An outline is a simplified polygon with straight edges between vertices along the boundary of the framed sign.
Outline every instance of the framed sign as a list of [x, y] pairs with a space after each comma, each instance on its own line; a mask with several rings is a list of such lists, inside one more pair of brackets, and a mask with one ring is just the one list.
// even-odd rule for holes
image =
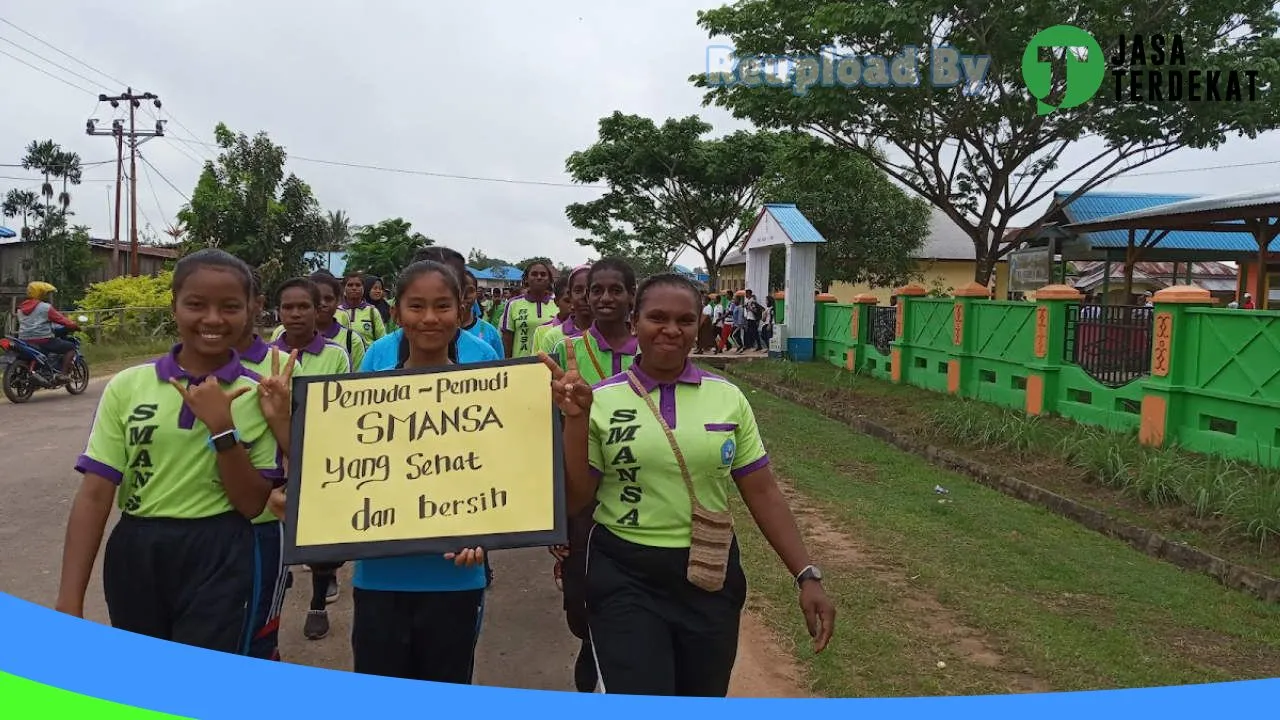
[[1009, 272], [1009, 290], [1030, 293], [1052, 283], [1053, 252], [1051, 246], [1025, 248], [1008, 254]]
[[551, 372], [535, 357], [459, 366], [296, 378], [293, 393], [294, 408], [288, 479], [284, 558], [286, 564], [344, 561], [418, 554], [440, 554], [478, 545], [486, 550], [564, 544], [567, 534], [561, 423], [550, 394]]

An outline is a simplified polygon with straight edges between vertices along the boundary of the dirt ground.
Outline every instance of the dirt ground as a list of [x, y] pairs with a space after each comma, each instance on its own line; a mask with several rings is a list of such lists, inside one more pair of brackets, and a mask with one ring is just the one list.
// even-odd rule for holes
[[[0, 574], [0, 591], [49, 607], [56, 597], [65, 522], [79, 479], [71, 467], [85, 444], [92, 416], [106, 378], [96, 379], [84, 396], [72, 397], [61, 391], [39, 393], [22, 407], [0, 401], [0, 444], [7, 452], [7, 470], [0, 475]], [[572, 690], [572, 668], [578, 641], [569, 632], [562, 617], [560, 595], [551, 577], [552, 558], [542, 549], [495, 552], [491, 558], [496, 577], [486, 605], [485, 623], [478, 649], [476, 680], [478, 684], [529, 689]], [[348, 571], [341, 575], [343, 594], [330, 609], [332, 633], [320, 641], [308, 641], [301, 635], [310, 580], [305, 571], [295, 570], [295, 589], [287, 595], [280, 647], [287, 662], [350, 671], [349, 639], [351, 602]], [[743, 619], [739, 656], [729, 694], [739, 697], [806, 697], [793, 660], [758, 619], [747, 613]], [[95, 575], [86, 604], [87, 620], [107, 622], [100, 578]]]

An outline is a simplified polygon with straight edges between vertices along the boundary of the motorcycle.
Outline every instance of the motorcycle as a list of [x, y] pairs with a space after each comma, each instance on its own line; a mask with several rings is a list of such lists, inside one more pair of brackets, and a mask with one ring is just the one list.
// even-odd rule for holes
[[[58, 327], [54, 336], [68, 340], [75, 345], [75, 356], [70, 371], [65, 379], [59, 378], [65, 355], [61, 353], [46, 353], [37, 346], [12, 336], [0, 338], [0, 363], [3, 367], [3, 393], [10, 402], [17, 404], [28, 402], [36, 390], [64, 388], [70, 395], [80, 395], [87, 390], [89, 382], [89, 370], [87, 362], [79, 351], [81, 341], [66, 328]], [[88, 322], [88, 317], [81, 316], [77, 319], [82, 323]]]

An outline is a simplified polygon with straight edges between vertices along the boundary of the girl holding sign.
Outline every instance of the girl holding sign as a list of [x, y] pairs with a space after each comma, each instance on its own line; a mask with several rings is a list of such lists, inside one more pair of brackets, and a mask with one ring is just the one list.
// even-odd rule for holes
[[[474, 548], [443, 555], [423, 555], [363, 560], [355, 562], [352, 646], [355, 672], [417, 680], [467, 684], [471, 683], [475, 648], [481, 624], [486, 578], [484, 549]], [[464, 297], [459, 276], [448, 266], [425, 260], [407, 266], [398, 279], [394, 311], [409, 348], [404, 360], [389, 354], [368, 354], [360, 372], [374, 372], [405, 368], [424, 368], [476, 362], [476, 358], [459, 356], [459, 315]]]
[[113, 376], [103, 391], [86, 449], [75, 466], [84, 476], [68, 521], [57, 610], [82, 617], [84, 596], [114, 499], [123, 512], [107, 543], [102, 573], [105, 597], [113, 627], [194, 646], [241, 654], [247, 653], [253, 629], [246, 609], [255, 606], [257, 546], [250, 520], [262, 513], [273, 486], [283, 484], [278, 448], [267, 421], [289, 407], [281, 399], [281, 378], [262, 378], [244, 368], [234, 348], [244, 334], [253, 299], [251, 271], [245, 263], [220, 250], [206, 248], [178, 261], [172, 281], [174, 319], [181, 342], [156, 362], [133, 367]]
[[811, 562], [789, 508], [776, 483], [749, 404], [737, 386], [700, 370], [689, 361], [698, 328], [702, 301], [699, 289], [683, 276], [668, 274], [648, 278], [637, 291], [634, 318], [640, 353], [632, 368], [591, 388], [584, 380], [574, 353], [564, 371], [551, 359], [554, 398], [565, 416], [565, 450], [568, 502], [571, 514], [597, 501], [587, 554], [586, 591], [590, 637], [606, 693], [725, 697], [736, 656], [740, 615], [747, 591], [728, 507], [728, 488], [732, 480], [764, 535], [795, 578], [800, 603], [816, 652], [824, 649], [832, 634], [835, 610], [823, 591], [820, 572]]

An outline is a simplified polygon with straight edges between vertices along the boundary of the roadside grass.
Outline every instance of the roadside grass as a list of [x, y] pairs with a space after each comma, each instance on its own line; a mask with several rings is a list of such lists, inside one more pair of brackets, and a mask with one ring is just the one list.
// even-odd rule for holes
[[1029, 417], [1018, 411], [860, 376], [826, 364], [757, 361], [734, 366], [736, 375], [787, 385], [820, 402], [839, 403], [899, 432], [967, 456], [1046, 489], [1086, 503], [1126, 521], [1272, 575], [1280, 575], [1280, 471], [1233, 460], [1173, 449], [1141, 446], [1135, 433], [1117, 433], [1059, 418]]
[[137, 364], [162, 355], [172, 347], [172, 339], [158, 339], [140, 340], [127, 343], [88, 343], [82, 346], [82, 350], [89, 365], [91, 378], [100, 378], [120, 371]]
[[750, 604], [789, 646], [814, 691], [827, 697], [947, 695], [1142, 687], [1268, 677], [1280, 666], [1280, 606], [1269, 605], [1137, 552], [1045, 510], [1020, 502], [743, 382], [773, 460], [838, 609], [837, 632], [829, 651], [815, 657], [797, 605], [794, 586], [740, 502], [734, 507], [744, 562], [752, 584]]

